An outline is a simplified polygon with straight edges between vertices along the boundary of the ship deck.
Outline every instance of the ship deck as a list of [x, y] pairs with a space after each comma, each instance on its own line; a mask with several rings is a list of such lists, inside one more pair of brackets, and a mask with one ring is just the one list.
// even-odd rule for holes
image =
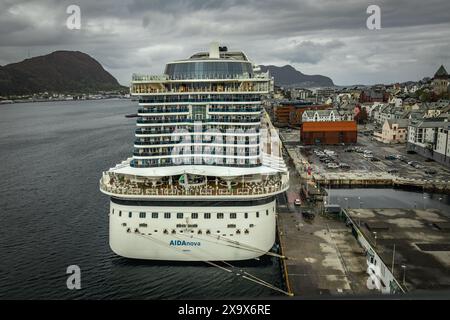
[[177, 181], [153, 181], [145, 179], [140, 181], [138, 180], [133, 180], [133, 177], [127, 177], [113, 173], [107, 171], [100, 181], [101, 190], [111, 194], [120, 195], [165, 196], [241, 196], [270, 195], [280, 192], [288, 187], [287, 180], [285, 183], [280, 176], [271, 176], [258, 182], [241, 180], [242, 181], [232, 181], [228, 182], [220, 179], [208, 180], [202, 183], [198, 184], [185, 185]]

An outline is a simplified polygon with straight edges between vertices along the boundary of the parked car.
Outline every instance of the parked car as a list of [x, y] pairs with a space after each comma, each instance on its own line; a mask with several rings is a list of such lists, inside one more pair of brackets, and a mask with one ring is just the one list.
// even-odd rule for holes
[[295, 199], [294, 204], [294, 205], [299, 206], [302, 204], [301, 201], [301, 199], [297, 199], [299, 198]]
[[391, 174], [397, 173], [400, 171], [396, 168], [390, 168], [386, 171]]
[[430, 174], [433, 175], [437, 173], [437, 171], [435, 169], [429, 168], [430, 169], [426, 169], [425, 172], [426, 174]]
[[340, 163], [339, 166], [340, 168], [345, 169], [350, 169], [350, 165], [349, 165], [345, 163]]
[[343, 151], [347, 152], [351, 152], [356, 151], [352, 148], [347, 148]]
[[371, 160], [369, 161], [378, 162], [381, 160], [379, 158], [373, 157], [369, 159]]
[[363, 156], [364, 158], [369, 159], [373, 158], [373, 155], [369, 153], [365, 153]]
[[335, 169], [339, 168], [339, 165], [335, 163], [331, 162], [327, 164], [327, 168], [331, 169]]
[[395, 160], [398, 158], [393, 155], [386, 155], [385, 158], [387, 160]]
[[311, 220], [314, 219], [315, 216], [314, 213], [313, 213], [309, 211], [306, 210], [302, 211], [302, 213], [303, 217], [307, 220]]

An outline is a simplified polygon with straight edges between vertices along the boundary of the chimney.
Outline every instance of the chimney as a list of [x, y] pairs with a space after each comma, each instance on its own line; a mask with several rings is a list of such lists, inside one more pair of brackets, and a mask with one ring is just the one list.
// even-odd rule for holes
[[210, 44], [209, 57], [210, 58], [216, 59], [220, 58], [219, 48], [219, 44], [216, 42], [214, 42]]

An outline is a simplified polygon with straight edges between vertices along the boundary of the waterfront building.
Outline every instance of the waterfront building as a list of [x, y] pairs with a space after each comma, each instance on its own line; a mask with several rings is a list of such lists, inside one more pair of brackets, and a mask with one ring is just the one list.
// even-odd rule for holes
[[411, 122], [408, 127], [407, 151], [413, 151], [427, 158], [429, 158], [446, 165], [450, 167], [450, 139], [449, 132], [450, 124], [447, 119], [436, 121], [423, 121]]
[[410, 120], [404, 119], [397, 119], [395, 120], [386, 120], [380, 132], [374, 132], [375, 139], [381, 142], [389, 144], [392, 143], [406, 143], [408, 125]]
[[100, 190], [110, 196], [110, 246], [115, 253], [125, 257], [143, 259], [199, 261], [212, 260], [238, 260], [251, 259], [267, 253], [275, 242], [276, 195], [287, 190], [289, 176], [281, 154], [281, 144], [279, 138], [262, 106], [262, 100], [273, 91], [273, 81], [269, 74], [261, 72], [241, 51], [231, 51], [214, 43], [208, 52], [197, 53], [186, 59], [168, 63], [163, 75], [133, 75], [130, 94], [139, 100], [138, 114], [133, 156], [103, 173], [100, 183]]
[[319, 145], [346, 144], [357, 143], [357, 126], [355, 121], [320, 121], [318, 122], [304, 122], [301, 127], [300, 134], [301, 143], [305, 145]]

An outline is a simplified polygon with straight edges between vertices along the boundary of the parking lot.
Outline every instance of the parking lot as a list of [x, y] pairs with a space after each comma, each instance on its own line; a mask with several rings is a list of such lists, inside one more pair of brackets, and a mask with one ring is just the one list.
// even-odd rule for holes
[[365, 135], [360, 133], [358, 136], [358, 143], [354, 145], [300, 146], [302, 145], [290, 146], [307, 158], [309, 163], [311, 163], [313, 173], [355, 173], [353, 172], [372, 174], [390, 174], [410, 179], [448, 181], [450, 181], [450, 169], [436, 162], [428, 160], [417, 154], [407, 154], [405, 144], [397, 144], [389, 145], [373, 140], [371, 135]]

